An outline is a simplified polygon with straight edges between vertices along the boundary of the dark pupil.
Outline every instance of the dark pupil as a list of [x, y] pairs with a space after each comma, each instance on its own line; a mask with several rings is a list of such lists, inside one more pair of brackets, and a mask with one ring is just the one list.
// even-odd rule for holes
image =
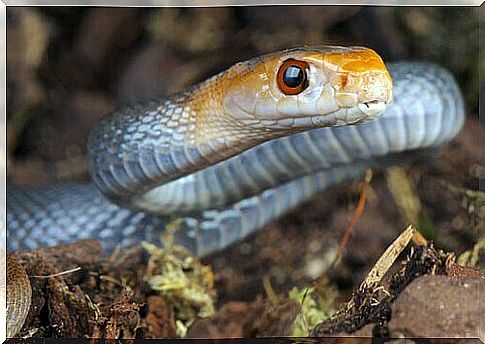
[[293, 88], [299, 86], [302, 82], [304, 77], [303, 72], [301, 68], [297, 66], [291, 66], [286, 69], [286, 70], [284, 74], [284, 83], [289, 87]]

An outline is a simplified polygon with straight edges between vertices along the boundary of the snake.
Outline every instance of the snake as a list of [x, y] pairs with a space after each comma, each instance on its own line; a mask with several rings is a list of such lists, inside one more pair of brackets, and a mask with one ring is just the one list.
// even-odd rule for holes
[[[386, 64], [373, 49], [355, 46], [306, 46], [271, 53], [238, 63], [205, 81], [169, 96], [122, 106], [102, 117], [88, 138], [87, 155], [92, 183], [72, 183], [29, 188], [11, 185], [7, 186], [7, 251], [28, 250], [86, 239], [97, 239], [108, 252], [144, 241], [159, 243], [161, 235], [175, 219], [179, 219], [177, 229], [170, 234], [174, 243], [201, 257], [222, 249], [258, 230], [332, 185], [360, 176], [369, 168], [385, 168], [409, 152], [437, 146], [454, 139], [464, 124], [464, 104], [462, 95], [452, 74], [443, 68], [426, 62], [401, 62]], [[27, 295], [12, 292], [6, 299], [11, 313], [6, 317], [10, 335], [15, 334], [24, 315]], [[8, 269], [7, 290], [27, 290], [28, 278], [18, 275], [19, 269]]]

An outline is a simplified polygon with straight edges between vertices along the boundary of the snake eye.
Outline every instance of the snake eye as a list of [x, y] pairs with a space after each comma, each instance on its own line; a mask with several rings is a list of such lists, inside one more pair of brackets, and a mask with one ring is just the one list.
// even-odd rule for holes
[[296, 95], [302, 92], [306, 88], [308, 87], [307, 72], [310, 66], [306, 62], [293, 59], [289, 59], [284, 61], [278, 71], [277, 76], [277, 83], [279, 88], [284, 94], [289, 95]]

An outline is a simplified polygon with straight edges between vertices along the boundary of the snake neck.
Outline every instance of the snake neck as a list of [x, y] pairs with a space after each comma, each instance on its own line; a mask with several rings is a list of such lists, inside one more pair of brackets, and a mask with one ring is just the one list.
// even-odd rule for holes
[[91, 135], [88, 142], [88, 157], [90, 172], [97, 186], [109, 198], [121, 205], [127, 205], [127, 200], [135, 194], [143, 193], [152, 188], [214, 164], [271, 138], [284, 135], [284, 132], [270, 131], [259, 128], [251, 128], [237, 120], [223, 109], [223, 92], [227, 77], [233, 77], [230, 73], [217, 75], [190, 89], [167, 98], [156, 99], [149, 102], [130, 105], [118, 109], [103, 117]]
[[202, 150], [205, 159], [213, 163], [229, 157], [270, 139], [287, 135], [291, 132], [296, 132], [296, 130], [267, 128], [260, 126], [253, 126], [246, 121], [241, 120], [241, 116], [235, 116], [235, 110], [226, 106], [228, 84], [232, 84], [249, 65], [242, 64], [211, 78], [186, 93], [186, 97], [176, 98], [174, 103], [188, 118], [191, 127], [182, 128], [187, 124], [178, 122], [180, 126], [178, 130], [184, 133], [183, 144], [188, 148], [198, 147]]

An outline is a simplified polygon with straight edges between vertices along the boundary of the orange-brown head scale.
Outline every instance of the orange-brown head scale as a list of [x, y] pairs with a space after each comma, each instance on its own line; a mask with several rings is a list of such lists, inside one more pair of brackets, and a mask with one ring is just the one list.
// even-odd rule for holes
[[300, 131], [318, 127], [350, 124], [372, 119], [381, 114], [392, 99], [392, 80], [382, 60], [376, 52], [370, 49], [361, 47], [344, 47], [322, 46], [299, 48], [277, 52], [239, 63], [222, 73], [208, 80], [200, 86], [193, 99], [193, 112], [196, 117], [196, 125], [201, 131], [195, 135], [201, 140], [222, 140], [226, 144], [243, 140], [262, 140], [283, 135], [289, 131]]

